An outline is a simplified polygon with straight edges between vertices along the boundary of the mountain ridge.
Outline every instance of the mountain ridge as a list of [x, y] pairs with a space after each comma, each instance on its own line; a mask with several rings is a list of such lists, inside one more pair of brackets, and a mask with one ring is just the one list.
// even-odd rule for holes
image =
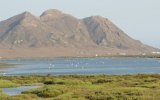
[[[58, 50], [55, 52], [54, 49], [60, 48], [66, 49], [66, 51], [69, 50], [77, 53], [76, 55], [80, 56], [82, 55], [81, 51], [89, 50], [90, 52], [94, 51], [93, 53], [89, 53], [89, 55], [96, 55], [95, 54], [95, 53], [103, 55], [112, 54], [117, 54], [122, 52], [126, 54], [139, 54], [150, 53], [154, 51], [159, 51], [159, 49], [151, 47], [147, 45], [141, 43], [141, 42], [134, 39], [129, 36], [119, 28], [115, 25], [108, 19], [100, 16], [94, 16], [88, 17], [81, 19], [79, 19], [69, 14], [66, 14], [58, 10], [54, 9], [51, 9], [44, 12], [39, 16], [35, 16], [29, 12], [25, 12], [18, 15], [12, 17], [6, 20], [0, 22], [0, 51], [6, 53], [3, 49], [8, 49], [13, 53], [17, 51], [15, 50], [32, 49], [45, 48], [44, 52], [48, 50], [46, 49], [55, 48], [49, 53], [54, 53], [58, 52]], [[87, 53], [82, 54], [84, 55], [88, 55]], [[18, 55], [23, 57], [23, 55]], [[113, 51], [111, 50], [109, 49], [113, 49]]]

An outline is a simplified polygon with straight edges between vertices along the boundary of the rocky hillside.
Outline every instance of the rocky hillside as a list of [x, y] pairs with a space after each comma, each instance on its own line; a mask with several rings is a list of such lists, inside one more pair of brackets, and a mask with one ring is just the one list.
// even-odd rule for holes
[[35, 16], [28, 12], [25, 12], [21, 14], [17, 15], [6, 20], [0, 22], [0, 50], [5, 53], [4, 49], [7, 50], [14, 51], [26, 49], [29, 51], [29, 49], [34, 49], [43, 48], [47, 49], [52, 48], [56, 48], [59, 52], [58, 48], [68, 49], [72, 49], [71, 51], [79, 50], [79, 52], [87, 50], [96, 52], [96, 50], [102, 53], [102, 54], [106, 54], [106, 51], [110, 51], [107, 53], [117, 53], [121, 51], [126, 52], [132, 51], [142, 53], [147, 53], [159, 50], [152, 47], [143, 44], [139, 41], [133, 39], [126, 34], [109, 20], [100, 16], [94, 16], [82, 19], [78, 19], [69, 14], [65, 14], [60, 11], [54, 9], [52, 10], [48, 10], [43, 13], [40, 17]]

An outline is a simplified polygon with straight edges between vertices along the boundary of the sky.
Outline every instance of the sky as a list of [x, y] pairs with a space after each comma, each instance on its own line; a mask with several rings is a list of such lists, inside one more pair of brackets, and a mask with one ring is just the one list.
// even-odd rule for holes
[[72, 15], [78, 18], [83, 18], [85, 17], [99, 15], [105, 17], [109, 19], [126, 33], [133, 38], [137, 40], [139, 40], [146, 44], [148, 44], [152, 46], [160, 48], [160, 0], [0, 0], [0, 21], [4, 20], [8, 18], [21, 13], [25, 11], [28, 11], [37, 16], [41, 15], [45, 10], [52, 9], [57, 9], [61, 11]]

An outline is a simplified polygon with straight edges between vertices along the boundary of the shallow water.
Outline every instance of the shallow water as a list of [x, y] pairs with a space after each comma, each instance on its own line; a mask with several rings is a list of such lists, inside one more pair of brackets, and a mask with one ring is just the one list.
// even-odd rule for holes
[[116, 58], [112, 57], [114, 58], [63, 58], [43, 59], [1, 59], [0, 62], [6, 62], [20, 64], [15, 67], [3, 70], [3, 74], [2, 72], [0, 73], [2, 76], [5, 72], [5, 75], [44, 75], [51, 74], [55, 75], [72, 74], [135, 74], [139, 73], [143, 74], [160, 73], [160, 59], [148, 58], [128, 58], [130, 57], [124, 58], [119, 58], [121, 57]]
[[21, 94], [21, 92], [28, 90], [33, 89], [40, 87], [41, 86], [20, 86], [22, 87], [10, 88], [4, 88], [1, 90], [5, 93], [10, 96]]

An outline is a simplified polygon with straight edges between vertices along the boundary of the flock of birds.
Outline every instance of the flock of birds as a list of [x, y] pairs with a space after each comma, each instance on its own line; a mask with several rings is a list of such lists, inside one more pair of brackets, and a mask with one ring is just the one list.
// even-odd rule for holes
[[[71, 59], [68, 59], [60, 61], [57, 62], [53, 60], [49, 61], [51, 60], [48, 61], [49, 64], [44, 65], [47, 72], [47, 69], [49, 71], [53, 71], [57, 69], [60, 69], [61, 67], [65, 68], [63, 67], [70, 69], [72, 69], [85, 70], [89, 67], [92, 67], [94, 65], [106, 65], [105, 60], [101, 60], [89, 59], [90, 60], [86, 59], [85, 60], [73, 59], [75, 60]], [[4, 72], [2, 73], [0, 74], [4, 76], [10, 75], [6, 72]], [[37, 69], [34, 73], [38, 72], [39, 69]]]
[[[105, 61], [93, 61], [95, 60], [91, 61], [85, 61], [71, 60], [65, 60], [63, 63], [65, 62], [65, 66], [72, 68], [81, 69], [83, 69], [81, 70], [88, 68], [86, 67], [90, 67], [93, 66], [93, 62], [95, 65], [105, 65]], [[60, 64], [58, 63], [59, 64], [50, 63], [48, 67], [49, 71], [50, 70], [54, 69], [59, 68]]]
[[[88, 59], [90, 60], [86, 59], [81, 60], [77, 59], [72, 60], [74, 59], [68, 59], [64, 60], [61, 61], [59, 60], [57, 61], [53, 60], [49, 60], [48, 63], [49, 64], [44, 65], [43, 69], [45, 67], [47, 73], [48, 71], [53, 72], [54, 70], [61, 69], [66, 69], [64, 68], [69, 69], [73, 69], [84, 70], [84, 69], [86, 70], [90, 67], [97, 66], [101, 65], [99, 66], [109, 66], [109, 63], [112, 64], [112, 61], [111, 63], [109, 58], [109, 60], [103, 59], [96, 60], [94, 59]], [[1, 75], [5, 76], [8, 75], [7, 72], [1, 72]], [[120, 65], [121, 65], [121, 62], [123, 65], [123, 60], [122, 62], [120, 61], [117, 62], [116, 60], [117, 64]], [[160, 60], [153, 60], [156, 61], [159, 65], [160, 61]], [[135, 61], [137, 61], [136, 59]], [[134, 62], [133, 60], [132, 62]], [[37, 70], [39, 70], [38, 68]]]

